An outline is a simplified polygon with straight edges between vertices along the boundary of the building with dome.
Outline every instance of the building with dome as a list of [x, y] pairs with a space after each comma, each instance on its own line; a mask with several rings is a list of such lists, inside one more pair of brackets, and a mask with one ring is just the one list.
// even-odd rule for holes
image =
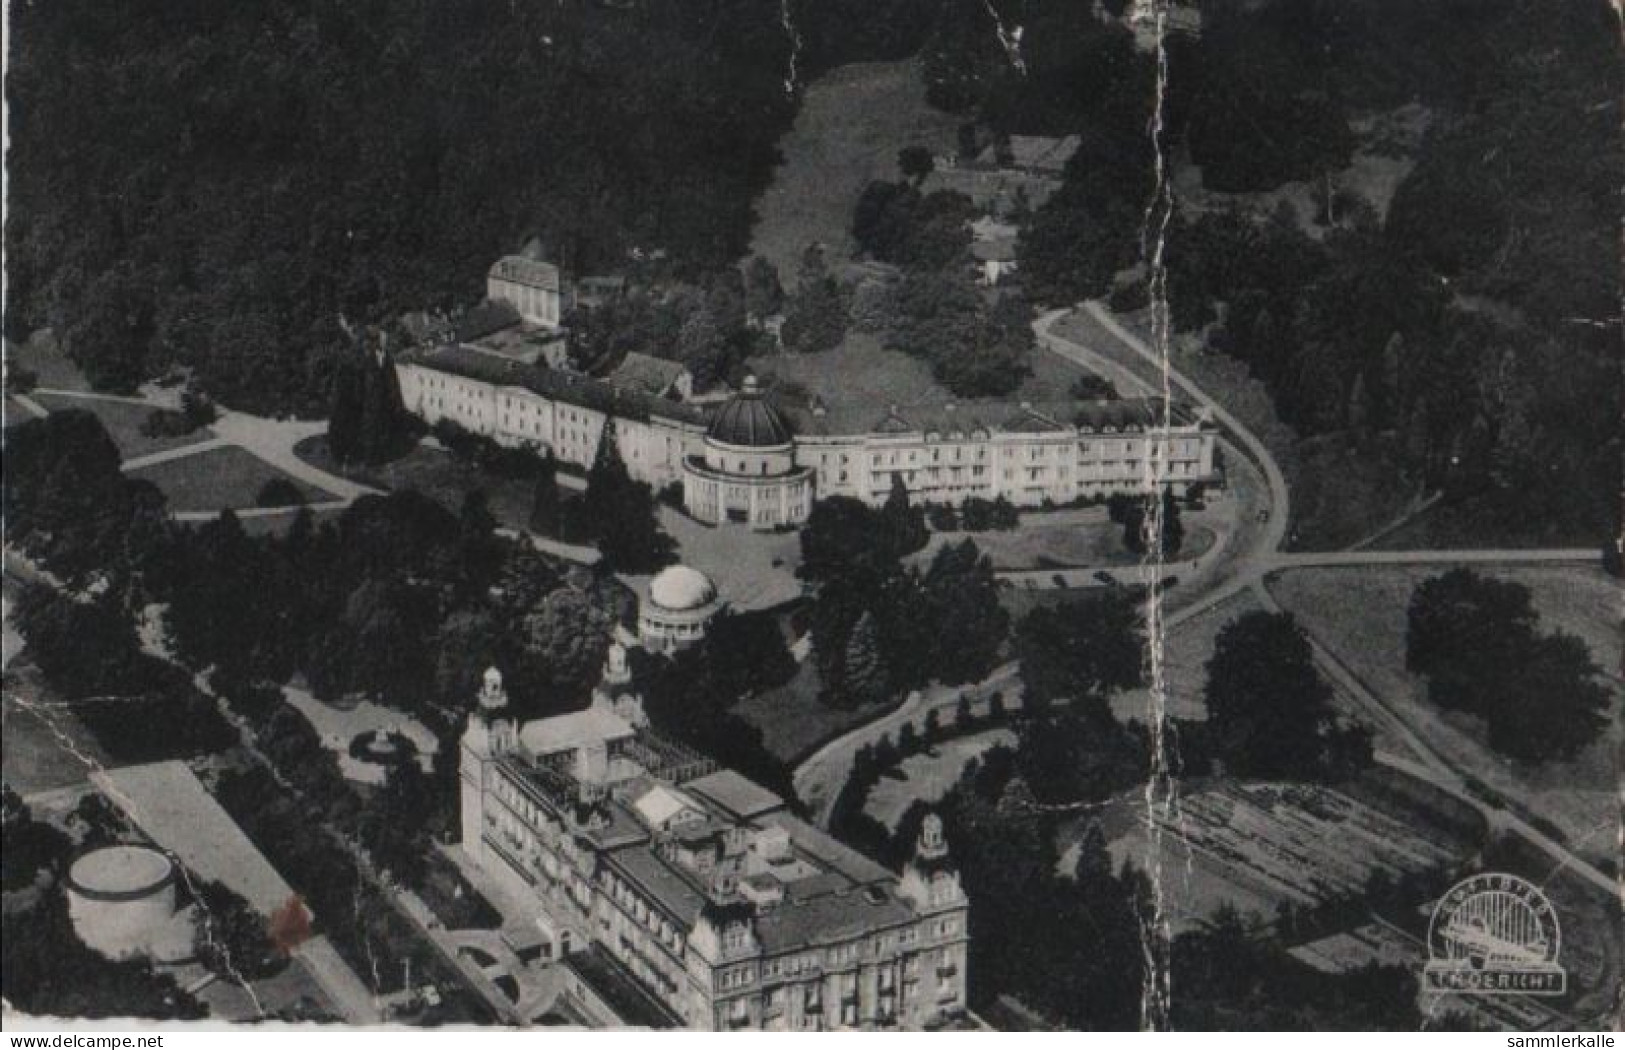
[[610, 420], [629, 475], [658, 489], [680, 482], [687, 514], [704, 523], [770, 529], [803, 524], [816, 500], [839, 494], [879, 506], [899, 479], [915, 501], [956, 505], [978, 498], [1027, 508], [1146, 491], [1155, 482], [1182, 496], [1195, 486], [1223, 481], [1214, 456], [1218, 430], [1207, 412], [1152, 398], [1093, 401], [949, 403], [876, 407], [858, 400], [840, 404], [777, 397], [752, 377], [727, 401], [702, 405], [659, 396], [643, 386], [598, 379], [518, 359], [478, 345], [457, 344], [409, 351], [396, 360], [403, 405], [431, 424], [447, 419], [505, 445], [550, 450], [560, 462], [588, 468]]
[[738, 395], [721, 406], [713, 416], [704, 436], [702, 454], [686, 456], [683, 463], [684, 508], [698, 520], [712, 524], [732, 523], [764, 528], [802, 524], [810, 513], [813, 495], [813, 469], [797, 464], [796, 447], [788, 424], [752, 376], [746, 378]]
[[638, 639], [648, 651], [667, 653], [693, 644], [702, 639], [711, 623], [722, 610], [723, 604], [713, 583], [704, 573], [684, 565], [673, 565], [653, 576], [639, 596]]

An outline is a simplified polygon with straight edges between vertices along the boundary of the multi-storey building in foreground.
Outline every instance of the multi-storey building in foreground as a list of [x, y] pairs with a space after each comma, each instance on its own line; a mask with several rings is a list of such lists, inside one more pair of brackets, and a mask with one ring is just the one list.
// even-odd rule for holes
[[600, 989], [621, 988], [620, 1000], [641, 1003], [623, 1022], [714, 1029], [804, 1030], [922, 1028], [947, 1022], [965, 1013], [967, 904], [936, 818], [928, 818], [914, 858], [899, 876], [795, 817], [778, 795], [650, 732], [628, 687], [623, 654], [617, 648], [591, 708], [521, 725], [509, 717], [500, 675], [491, 671], [461, 743], [462, 849], [511, 894], [535, 903], [539, 930], [573, 980], [592, 983], [597, 1010], [618, 999]]

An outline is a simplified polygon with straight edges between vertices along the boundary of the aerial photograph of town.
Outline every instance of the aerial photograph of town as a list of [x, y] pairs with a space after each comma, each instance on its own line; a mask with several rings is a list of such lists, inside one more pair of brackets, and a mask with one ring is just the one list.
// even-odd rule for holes
[[1613, 0], [8, 0], [5, 6], [2, 1023], [65, 1033], [106, 1018], [163, 1032], [358, 1028], [817, 1032], [1600, 1032], [1625, 1018], [1625, 539], [1625, 11]]

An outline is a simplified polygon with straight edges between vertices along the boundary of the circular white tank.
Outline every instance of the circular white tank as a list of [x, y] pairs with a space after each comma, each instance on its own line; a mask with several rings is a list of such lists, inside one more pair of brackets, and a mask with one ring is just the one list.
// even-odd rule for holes
[[69, 868], [66, 884], [70, 920], [78, 936], [88, 946], [112, 960], [141, 956], [151, 957], [169, 937], [175, 909], [175, 866], [166, 854], [150, 846], [127, 844], [98, 848], [81, 855]]

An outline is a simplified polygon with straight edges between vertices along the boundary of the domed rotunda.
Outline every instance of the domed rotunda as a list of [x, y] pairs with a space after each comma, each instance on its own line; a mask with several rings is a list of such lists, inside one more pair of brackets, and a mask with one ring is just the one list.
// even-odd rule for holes
[[684, 462], [684, 505], [690, 516], [710, 524], [743, 524], [760, 529], [798, 525], [806, 521], [812, 505], [812, 469], [797, 466], [791, 430], [753, 376], [746, 378], [739, 392], [714, 413], [705, 436], [703, 456], [688, 456]]
[[716, 587], [704, 573], [684, 565], [674, 565], [663, 570], [650, 580], [647, 590], [641, 597], [639, 611], [639, 638], [646, 649], [656, 652], [669, 652], [699, 641], [722, 608]]

